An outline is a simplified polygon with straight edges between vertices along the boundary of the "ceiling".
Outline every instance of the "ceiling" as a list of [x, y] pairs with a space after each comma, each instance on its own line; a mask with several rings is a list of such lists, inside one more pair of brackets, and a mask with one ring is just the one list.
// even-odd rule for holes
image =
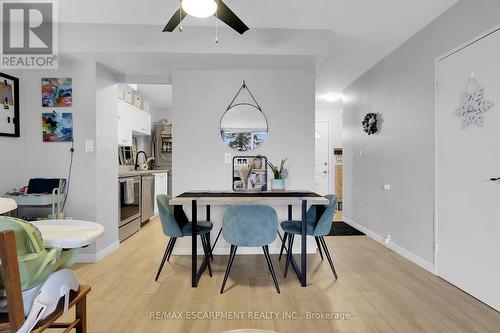
[[[117, 29], [121, 34], [118, 38], [108, 37], [107, 41], [114, 43], [112, 49], [99, 52], [97, 59], [107, 66], [125, 74], [147, 75], [151, 72], [169, 75], [175, 68], [228, 68], [232, 65], [237, 68], [316, 68], [316, 85], [317, 101], [326, 94], [339, 92], [360, 75], [386, 56], [454, 4], [457, 0], [252, 0], [224, 0], [227, 4], [251, 29], [242, 36], [220, 26], [219, 44], [213, 44], [215, 18], [197, 19], [188, 16], [183, 23], [185, 32], [161, 33], [161, 29], [179, 6], [178, 0], [150, 0], [146, 1], [132, 0], [65, 0], [59, 2], [61, 23], [99, 26], [99, 32], [105, 34], [106, 29]], [[139, 46], [128, 52], [121, 50], [114, 39], [121, 39], [123, 43], [134, 43]], [[88, 43], [97, 41], [94, 33]], [[149, 60], [137, 62], [137, 58]], [[107, 48], [105, 44], [97, 51]], [[134, 39], [145, 39], [140, 42]]]

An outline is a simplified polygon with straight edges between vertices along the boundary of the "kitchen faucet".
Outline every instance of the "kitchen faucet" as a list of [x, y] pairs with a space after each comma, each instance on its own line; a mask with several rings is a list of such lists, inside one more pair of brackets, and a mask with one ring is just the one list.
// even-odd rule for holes
[[143, 151], [138, 151], [136, 155], [135, 162], [135, 168], [133, 169], [138, 170], [139, 168], [138, 157], [141, 152], [144, 156], [144, 161], [148, 161], [146, 160], [148, 159], [146, 153]]

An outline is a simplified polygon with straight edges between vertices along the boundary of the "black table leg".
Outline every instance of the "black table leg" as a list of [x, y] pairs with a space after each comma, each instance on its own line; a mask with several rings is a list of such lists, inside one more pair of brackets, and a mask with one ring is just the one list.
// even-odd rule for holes
[[[211, 212], [210, 205], [207, 205], [206, 208], [206, 221], [210, 221], [211, 219]], [[206, 234], [208, 245], [208, 246], [210, 250], [210, 255], [212, 258], [213, 261], [212, 249], [211, 246], [210, 236], [210, 232]]]
[[197, 287], [197, 202], [196, 200], [192, 200], [192, 287], [195, 288]]
[[[306, 277], [307, 271], [307, 237], [306, 233], [307, 219], [307, 200], [302, 200], [301, 214], [302, 218], [301, 229], [301, 267], [300, 269], [293, 255], [294, 254], [290, 255], [290, 263], [296, 274], [301, 284], [301, 286], [306, 287], [307, 285]], [[292, 207], [290, 204], [288, 207], [288, 219], [291, 220], [293, 219], [292, 212]], [[291, 247], [287, 251], [292, 251]]]
[[301, 246], [301, 275], [302, 277], [301, 284], [302, 288], [307, 286], [307, 236], [306, 232], [307, 222], [307, 200], [302, 200], [302, 215]]

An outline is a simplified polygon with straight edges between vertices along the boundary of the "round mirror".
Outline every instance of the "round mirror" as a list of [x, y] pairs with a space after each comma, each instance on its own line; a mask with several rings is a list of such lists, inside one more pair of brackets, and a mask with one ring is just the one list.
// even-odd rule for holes
[[221, 120], [220, 125], [221, 136], [224, 142], [230, 147], [239, 151], [248, 151], [256, 148], [262, 144], [267, 138], [268, 128], [267, 120], [262, 111], [255, 106], [250, 104], [236, 104], [227, 110], [224, 114]]

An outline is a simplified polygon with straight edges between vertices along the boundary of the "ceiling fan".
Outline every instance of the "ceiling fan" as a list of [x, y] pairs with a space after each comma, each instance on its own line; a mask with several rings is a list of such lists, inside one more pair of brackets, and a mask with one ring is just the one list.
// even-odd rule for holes
[[211, 16], [214, 16], [222, 21], [237, 32], [241, 34], [245, 33], [249, 28], [229, 7], [220, 0], [180, 0], [180, 7], [174, 14], [163, 29], [163, 32], [173, 32], [178, 25], [181, 32], [182, 30], [181, 21], [188, 15], [199, 18], [203, 18]]

